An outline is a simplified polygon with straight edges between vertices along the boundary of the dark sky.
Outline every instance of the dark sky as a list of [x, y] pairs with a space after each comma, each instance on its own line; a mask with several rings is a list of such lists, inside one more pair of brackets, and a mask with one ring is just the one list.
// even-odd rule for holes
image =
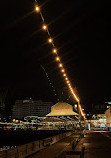
[[[105, 0], [101, 1], [77, 0], [68, 0], [70, 1], [62, 0], [38, 0], [39, 3], [46, 22], [48, 26], [50, 33], [54, 39], [54, 43], [58, 50], [60, 56], [72, 85], [77, 89], [82, 104], [86, 105], [86, 107], [90, 107], [91, 104], [100, 104], [110, 100], [111, 94], [111, 68], [110, 63], [111, 59], [110, 57], [111, 51], [110, 18], [111, 12], [109, 2]], [[61, 98], [62, 91], [64, 95], [64, 99], [68, 99], [69, 92], [56, 63], [53, 55], [51, 52], [51, 46], [47, 42], [47, 33], [41, 30], [42, 22], [40, 15], [33, 11], [35, 3], [34, 0], [5, 0], [0, 2], [0, 45], [0, 88], [2, 92], [8, 90], [6, 101], [11, 104], [17, 99], [23, 99], [27, 97], [31, 97], [35, 99], [41, 99], [45, 101], [52, 101], [56, 102], [58, 98]], [[49, 77], [49, 80], [44, 71], [44, 68]], [[54, 87], [51, 87], [50, 80]], [[72, 101], [71, 96], [69, 101]]]

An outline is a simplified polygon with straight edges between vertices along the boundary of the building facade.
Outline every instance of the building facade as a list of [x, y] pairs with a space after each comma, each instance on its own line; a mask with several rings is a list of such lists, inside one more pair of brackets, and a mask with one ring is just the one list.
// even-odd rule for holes
[[47, 117], [50, 116], [48, 117], [53, 116], [78, 116], [78, 114], [77, 113], [73, 111], [73, 106], [65, 102], [59, 102], [57, 103], [51, 107], [51, 111], [47, 116], [46, 114]]
[[92, 103], [91, 113], [94, 114], [104, 114], [107, 109], [107, 108], [106, 104], [101, 104], [103, 105], [99, 104], [101, 105], [93, 105]]
[[22, 119], [27, 116], [36, 116], [43, 117], [47, 115], [51, 110], [51, 106], [54, 104], [51, 102], [44, 102], [40, 100], [36, 101], [30, 100], [16, 100], [14, 107], [13, 105], [12, 114], [12, 118], [18, 119]]
[[88, 124], [89, 122], [92, 129], [97, 129], [98, 128], [102, 130], [105, 130], [106, 128], [106, 118], [105, 114], [94, 114], [92, 117], [92, 118], [93, 119], [87, 120]]
[[106, 123], [108, 129], [109, 127], [111, 131], [111, 107], [108, 107], [110, 108], [105, 111], [106, 119]]

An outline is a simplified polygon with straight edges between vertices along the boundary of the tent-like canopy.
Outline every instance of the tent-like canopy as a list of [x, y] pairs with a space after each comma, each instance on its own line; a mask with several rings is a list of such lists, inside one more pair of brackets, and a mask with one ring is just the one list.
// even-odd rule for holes
[[47, 115], [45, 116], [70, 116], [79, 115], [77, 113], [73, 111], [73, 106], [65, 102], [59, 102], [57, 103], [51, 107], [51, 113], [50, 113]]

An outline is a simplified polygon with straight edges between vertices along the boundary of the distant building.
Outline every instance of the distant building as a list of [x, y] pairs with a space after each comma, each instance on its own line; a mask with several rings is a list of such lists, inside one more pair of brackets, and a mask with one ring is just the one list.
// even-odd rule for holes
[[12, 117], [16, 119], [22, 119], [27, 116], [36, 116], [43, 117], [47, 115], [51, 110], [51, 106], [54, 104], [51, 102], [44, 102], [40, 100], [36, 101], [30, 100], [16, 100], [14, 107], [13, 105], [12, 113]]
[[92, 107], [91, 112], [93, 114], [104, 114], [107, 108], [108, 107], [104, 104], [100, 105], [93, 105], [92, 103]]
[[49, 117], [48, 116], [50, 117], [51, 116], [77, 116], [78, 114], [77, 113], [73, 111], [73, 106], [65, 102], [59, 102], [57, 103], [51, 107], [51, 112], [45, 116]]
[[109, 110], [108, 108], [105, 112], [106, 119], [106, 123], [107, 129], [108, 127], [111, 131], [111, 107], [110, 105]]
[[90, 119], [92, 129], [93, 128], [97, 128], [104, 129], [105, 131], [106, 127], [106, 118], [105, 114], [93, 114], [91, 121]]

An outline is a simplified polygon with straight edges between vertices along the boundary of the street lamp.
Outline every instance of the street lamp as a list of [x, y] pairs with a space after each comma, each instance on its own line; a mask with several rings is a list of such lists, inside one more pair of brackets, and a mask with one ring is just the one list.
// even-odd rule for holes
[[40, 12], [40, 7], [38, 6], [35, 7], [36, 12]]
[[43, 30], [47, 30], [47, 25], [45, 23], [42, 27]]

